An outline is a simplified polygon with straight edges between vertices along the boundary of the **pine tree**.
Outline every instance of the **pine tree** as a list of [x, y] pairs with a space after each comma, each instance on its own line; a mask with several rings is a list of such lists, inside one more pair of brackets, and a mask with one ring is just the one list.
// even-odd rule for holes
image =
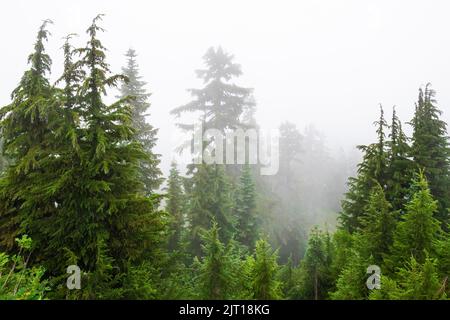
[[413, 129], [411, 154], [416, 164], [424, 171], [427, 178], [432, 195], [437, 200], [438, 207], [436, 216], [443, 224], [448, 223], [448, 209], [450, 205], [450, 150], [447, 133], [446, 124], [440, 117], [442, 112], [436, 106], [435, 95], [435, 91], [430, 88], [429, 83], [424, 90], [420, 89], [414, 117], [411, 122]]
[[237, 221], [236, 226], [237, 233], [236, 236], [236, 240], [251, 249], [254, 247], [258, 234], [258, 222], [255, 210], [256, 208], [256, 193], [254, 184], [252, 178], [252, 172], [249, 165], [245, 165], [243, 168], [240, 179], [236, 196], [235, 207], [235, 216]]
[[[252, 89], [240, 87], [230, 82], [233, 78], [238, 77], [242, 74], [240, 65], [233, 62], [234, 57], [226, 52], [220, 47], [216, 49], [210, 48], [203, 57], [206, 67], [206, 69], [196, 71], [198, 77], [202, 79], [205, 85], [203, 89], [191, 89], [189, 90], [196, 99], [187, 104], [174, 109], [170, 112], [177, 117], [186, 112], [200, 113], [200, 119], [204, 124], [204, 130], [211, 128], [217, 129], [223, 132], [227, 129], [236, 129], [244, 126], [243, 120], [245, 114], [254, 108], [254, 103], [251, 97]], [[187, 130], [193, 130], [194, 124], [178, 124], [180, 128]]]
[[199, 275], [197, 280], [199, 288], [199, 298], [204, 299], [226, 299], [230, 297], [235, 279], [233, 275], [231, 259], [229, 250], [229, 247], [226, 248], [219, 238], [219, 228], [217, 224], [213, 222], [211, 229], [206, 232], [202, 235], [202, 248], [204, 255], [200, 262], [196, 262], [199, 264]]
[[200, 234], [202, 230], [208, 230], [211, 226], [212, 220], [216, 221], [220, 229], [220, 237], [221, 241], [226, 242], [231, 239], [235, 231], [235, 222], [232, 216], [232, 206], [231, 195], [228, 180], [221, 165], [212, 165], [202, 164], [197, 166], [197, 170], [191, 179], [192, 186], [188, 195], [189, 199], [189, 205], [188, 216], [190, 232], [189, 241], [190, 239], [190, 252], [194, 255], [201, 256], [201, 239]]
[[371, 261], [361, 256], [357, 250], [354, 250], [347, 263], [336, 281], [336, 290], [330, 293], [330, 298], [334, 300], [359, 300], [366, 299], [369, 293], [366, 285], [366, 281], [368, 277], [367, 271], [367, 267], [372, 264]]
[[381, 290], [376, 290], [371, 293], [369, 298], [374, 300], [379, 299], [402, 300], [426, 300], [441, 299], [446, 297], [445, 293], [442, 290], [441, 284], [439, 280], [436, 268], [437, 261], [426, 256], [423, 264], [418, 263], [412, 256], [405, 266], [400, 268], [397, 274], [398, 280], [396, 281], [382, 276], [381, 280], [382, 282]]
[[169, 228], [171, 233], [168, 244], [168, 248], [171, 252], [180, 248], [184, 228], [186, 223], [185, 212], [185, 201], [183, 187], [183, 182], [175, 162], [172, 162], [166, 189], [167, 193], [166, 197], [167, 199], [166, 208], [165, 208], [171, 220]]
[[249, 258], [251, 285], [251, 289], [250, 298], [258, 300], [274, 300], [282, 298], [282, 289], [281, 284], [278, 280], [279, 267], [277, 261], [277, 252], [273, 251], [269, 243], [265, 240], [259, 240], [256, 244], [254, 256]]
[[50, 125], [57, 116], [54, 100], [54, 88], [50, 85], [47, 75], [50, 71], [52, 61], [45, 51], [45, 43], [48, 39], [49, 33], [47, 26], [52, 22], [46, 19], [39, 29], [33, 52], [28, 59], [31, 68], [24, 73], [18, 86], [11, 94], [12, 102], [1, 109], [0, 114], [1, 123], [0, 124], [3, 142], [4, 154], [13, 162], [0, 181], [0, 247], [9, 250], [13, 247], [16, 236], [26, 231], [29, 226], [29, 221], [33, 215], [51, 216], [55, 210], [53, 206], [36, 198], [30, 202], [30, 196], [35, 188], [43, 188], [42, 184], [45, 180], [43, 171], [49, 171], [48, 162], [52, 162], [54, 137]]
[[121, 98], [131, 98], [130, 100], [132, 125], [135, 130], [136, 139], [141, 143], [148, 156], [148, 158], [140, 162], [140, 179], [144, 182], [146, 194], [150, 195], [161, 185], [161, 172], [158, 166], [160, 162], [159, 155], [152, 152], [157, 140], [157, 130], [151, 125], [146, 122], [147, 113], [150, 106], [148, 102], [150, 95], [145, 88], [146, 82], [142, 81], [136, 59], [137, 56], [135, 50], [129, 49], [126, 54], [127, 59], [127, 63], [126, 67], [122, 68], [122, 73], [128, 79], [120, 87]]
[[408, 191], [413, 177], [414, 167], [414, 163], [409, 158], [410, 148], [407, 142], [408, 139], [402, 129], [401, 121], [399, 120], [394, 106], [393, 111], [388, 144], [388, 152], [387, 159], [388, 163], [386, 189], [386, 198], [391, 204], [394, 211], [398, 210], [403, 211], [403, 210], [408, 198]]
[[378, 142], [367, 146], [358, 146], [358, 149], [364, 153], [362, 162], [358, 164], [357, 177], [350, 177], [348, 182], [349, 188], [342, 203], [342, 210], [339, 217], [341, 227], [352, 233], [360, 229], [364, 214], [364, 210], [366, 206], [371, 192], [377, 182], [384, 188], [386, 184], [387, 176], [387, 156], [385, 148], [385, 133], [386, 122], [384, 118], [384, 112], [380, 105], [380, 120], [374, 123], [378, 126], [377, 130]]
[[363, 226], [362, 231], [363, 236], [367, 238], [369, 246], [364, 249], [368, 250], [367, 255], [372, 255], [376, 265], [382, 265], [384, 258], [388, 253], [393, 241], [393, 236], [396, 224], [395, 212], [392, 212], [392, 207], [385, 197], [382, 187], [377, 183], [370, 196], [369, 202], [366, 209], [366, 214], [362, 223]]
[[410, 201], [406, 206], [406, 213], [400, 218], [402, 219], [397, 225], [394, 235], [394, 242], [392, 248], [392, 255], [389, 262], [391, 266], [398, 266], [409, 260], [412, 255], [418, 263], [424, 263], [427, 254], [434, 254], [434, 243], [437, 239], [441, 231], [438, 220], [434, 216], [437, 211], [437, 203], [432, 196], [426, 179], [422, 171], [420, 172], [415, 179], [411, 187], [411, 191], [414, 192]]
[[304, 258], [301, 263], [301, 273], [299, 298], [310, 300], [320, 300], [326, 298], [331, 287], [333, 285], [331, 280], [332, 272], [332, 249], [330, 239], [328, 233], [323, 233], [318, 227], [314, 227], [311, 232], [306, 253]]

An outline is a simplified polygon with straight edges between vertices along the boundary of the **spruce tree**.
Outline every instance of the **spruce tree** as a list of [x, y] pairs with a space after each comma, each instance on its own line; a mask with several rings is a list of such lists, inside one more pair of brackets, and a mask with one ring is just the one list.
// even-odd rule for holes
[[381, 278], [382, 283], [381, 290], [375, 290], [370, 294], [369, 298], [375, 300], [379, 299], [400, 300], [430, 300], [446, 298], [445, 292], [444, 292], [437, 273], [436, 260], [426, 257], [422, 264], [418, 263], [412, 256], [405, 266], [399, 268], [396, 276], [399, 280], [395, 281], [386, 277]]
[[[223, 132], [227, 129], [236, 129], [244, 126], [245, 115], [254, 108], [254, 102], [251, 97], [252, 89], [240, 87], [233, 83], [232, 79], [241, 76], [242, 73], [240, 65], [233, 62], [234, 56], [225, 52], [220, 46], [216, 49], [211, 47], [203, 57], [206, 69], [196, 71], [198, 77], [202, 79], [205, 85], [202, 89], [190, 89], [190, 94], [196, 98], [189, 103], [172, 110], [171, 113], [178, 117], [184, 113], [196, 113], [200, 115], [200, 121], [203, 122], [204, 130], [211, 128], [219, 130]], [[179, 127], [185, 130], [193, 130], [195, 124], [186, 124], [178, 123]]]
[[217, 223], [220, 229], [220, 237], [221, 241], [226, 242], [231, 239], [235, 231], [235, 220], [232, 216], [232, 201], [229, 183], [222, 166], [216, 165], [201, 164], [197, 166], [197, 170], [191, 179], [191, 189], [188, 195], [189, 201], [188, 217], [190, 232], [189, 241], [190, 239], [190, 252], [194, 255], [201, 256], [201, 239], [200, 235], [203, 230], [208, 230], [211, 226], [213, 219]]
[[385, 189], [387, 177], [387, 157], [385, 137], [385, 130], [386, 124], [383, 109], [380, 105], [380, 118], [376, 123], [377, 127], [378, 142], [365, 146], [357, 146], [363, 153], [363, 158], [362, 163], [358, 164], [357, 177], [350, 177], [348, 182], [349, 188], [342, 203], [342, 210], [339, 216], [341, 227], [351, 233], [360, 230], [364, 214], [364, 210], [367, 205], [370, 193], [377, 182]]
[[170, 225], [169, 227], [170, 235], [168, 243], [168, 248], [171, 252], [180, 248], [183, 232], [186, 224], [185, 209], [185, 198], [183, 188], [183, 182], [175, 162], [172, 162], [168, 180], [167, 181], [166, 208], [165, 208], [170, 218]]
[[255, 186], [253, 182], [251, 169], [249, 165], [245, 165], [242, 170], [240, 180], [236, 194], [236, 197], [234, 213], [237, 221], [236, 226], [237, 233], [235, 239], [246, 246], [250, 249], [253, 249], [258, 235], [258, 222], [255, 210], [256, 210], [256, 195]]
[[392, 207], [385, 197], [382, 187], [377, 183], [370, 196], [369, 202], [366, 209], [366, 214], [362, 223], [363, 226], [362, 231], [363, 236], [367, 238], [369, 246], [365, 248], [367, 251], [367, 255], [372, 255], [376, 265], [382, 265], [385, 257], [388, 253], [393, 241], [393, 236], [396, 225], [396, 221], [395, 212], [392, 211]]
[[[52, 22], [46, 19], [39, 29], [33, 53], [27, 58], [31, 68], [24, 73], [17, 88], [11, 93], [12, 102], [0, 110], [0, 125], [3, 142], [4, 154], [12, 161], [11, 165], [0, 180], [0, 247], [6, 250], [12, 249], [16, 236], [27, 231], [33, 216], [52, 216], [55, 212], [55, 208], [44, 199], [35, 197], [33, 193], [37, 188], [42, 189], [46, 172], [52, 171], [48, 162], [54, 162], [55, 158], [53, 150], [54, 134], [52, 134], [51, 125], [57, 116], [54, 100], [54, 89], [50, 84], [47, 77], [50, 72], [51, 64], [51, 59], [45, 51], [45, 43], [48, 39], [49, 33], [47, 26]], [[42, 240], [34, 238], [36, 242]]]
[[281, 284], [278, 280], [279, 268], [277, 261], [277, 252], [273, 251], [269, 243], [265, 240], [259, 240], [256, 245], [254, 256], [249, 258], [251, 285], [251, 289], [250, 298], [258, 300], [274, 300], [282, 298], [282, 289]]
[[128, 80], [123, 82], [120, 88], [121, 98], [129, 98], [129, 104], [131, 108], [131, 115], [132, 125], [135, 130], [136, 139], [142, 144], [144, 149], [147, 154], [148, 158], [140, 162], [140, 179], [144, 182], [146, 194], [150, 195], [161, 185], [161, 172], [158, 166], [160, 162], [159, 155], [152, 152], [157, 140], [157, 130], [153, 126], [146, 122], [147, 113], [150, 106], [148, 100], [151, 94], [146, 91], [145, 86], [148, 84], [140, 79], [142, 78], [139, 74], [139, 68], [136, 59], [137, 56], [135, 50], [129, 49], [126, 54], [127, 59], [127, 63], [126, 67], [122, 68], [122, 73]]
[[388, 261], [391, 266], [399, 266], [408, 261], [412, 255], [418, 263], [424, 263], [427, 254], [434, 254], [435, 250], [435, 242], [438, 238], [441, 232], [439, 222], [434, 216], [437, 211], [437, 201], [433, 199], [426, 179], [422, 171], [416, 176], [411, 188], [411, 192], [414, 192], [410, 201], [406, 206], [406, 212], [398, 223], [394, 235], [394, 240], [392, 248], [392, 255]]
[[213, 300], [220, 299], [228, 299], [232, 293], [233, 284], [236, 280], [233, 275], [231, 259], [229, 247], [225, 247], [219, 238], [219, 228], [217, 224], [213, 222], [211, 229], [202, 234], [202, 249], [204, 254], [202, 259], [198, 263], [199, 274], [197, 280], [199, 290], [198, 294], [200, 299], [209, 299]]
[[397, 210], [403, 211], [403, 210], [408, 198], [408, 191], [413, 177], [414, 167], [413, 161], [409, 158], [410, 148], [408, 144], [408, 139], [403, 131], [401, 123], [396, 113], [395, 106], [393, 109], [388, 145], [388, 152], [387, 159], [388, 163], [386, 189], [386, 198], [391, 204], [394, 211]]
[[332, 272], [332, 251], [330, 239], [328, 233], [323, 233], [318, 227], [314, 227], [311, 231], [307, 249], [305, 256], [301, 263], [301, 274], [300, 283], [299, 298], [310, 300], [320, 300], [326, 298], [331, 287], [333, 285], [331, 280]]
[[437, 201], [438, 208], [436, 216], [444, 225], [449, 222], [448, 215], [448, 209], [450, 206], [450, 150], [447, 133], [446, 123], [440, 118], [442, 113], [436, 106], [435, 96], [435, 92], [428, 83], [424, 90], [420, 89], [418, 101], [416, 105], [414, 117], [411, 122], [413, 129], [411, 155], [420, 169], [423, 169], [427, 178], [432, 195]]

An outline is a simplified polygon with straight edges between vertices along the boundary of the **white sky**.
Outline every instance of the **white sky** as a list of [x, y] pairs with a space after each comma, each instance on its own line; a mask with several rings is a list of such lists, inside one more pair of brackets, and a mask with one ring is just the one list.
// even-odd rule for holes
[[422, 1], [347, 1], [343, 0], [315, 1], [185, 0], [135, 1], [91, 0], [59, 1], [0, 1], [0, 33], [2, 44], [0, 52], [0, 105], [8, 103], [10, 92], [14, 89], [26, 67], [26, 58], [31, 51], [41, 19], [51, 18], [56, 24], [50, 27], [52, 35], [47, 50], [54, 60], [53, 79], [61, 73], [62, 53], [59, 49], [63, 43], [62, 37], [73, 32], [80, 34], [74, 45], [82, 45], [86, 39], [85, 30], [96, 13], [106, 13], [103, 25], [107, 31], [101, 37], [109, 52], [108, 58], [113, 70], [118, 71], [125, 62], [124, 53], [131, 46], [137, 50], [141, 73], [149, 84], [148, 89], [153, 93], [150, 122], [160, 129], [157, 151], [164, 154], [163, 168], [165, 172], [172, 152], [178, 141], [174, 141], [174, 120], [169, 114], [170, 110], [189, 101], [190, 97], [185, 89], [202, 85], [195, 77], [194, 70], [202, 67], [202, 57], [208, 47], [220, 45], [227, 51], [234, 54], [244, 73], [236, 84], [255, 88], [255, 97], [258, 104], [257, 120], [265, 128], [274, 128], [287, 119], [302, 128], [311, 122], [326, 135], [330, 147], [341, 146], [347, 148], [356, 144], [368, 143], [374, 136], [371, 124], [378, 117], [378, 103], [384, 104], [388, 118], [391, 106], [395, 104], [402, 120], [410, 121], [418, 87], [432, 81], [440, 107], [444, 112], [444, 119], [450, 122], [450, 2], [434, 0]]

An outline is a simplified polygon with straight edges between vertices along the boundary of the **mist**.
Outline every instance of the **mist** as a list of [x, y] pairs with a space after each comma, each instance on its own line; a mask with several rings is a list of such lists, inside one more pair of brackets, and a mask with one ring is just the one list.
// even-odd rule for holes
[[[0, 54], [1, 81], [0, 88], [0, 107], [12, 103], [10, 97], [28, 66], [27, 60], [36, 40], [36, 33], [43, 20], [50, 19], [53, 23], [46, 26], [51, 34], [44, 48], [52, 60], [50, 80], [55, 83], [65, 71], [63, 47], [66, 35], [78, 32], [69, 40], [74, 48], [84, 47], [87, 37], [84, 32], [96, 15], [103, 14], [101, 38], [112, 73], [121, 73], [129, 62], [128, 49], [136, 51], [136, 63], [151, 105], [144, 120], [156, 130], [155, 143], [149, 150], [157, 155], [154, 189], [144, 194], [148, 197], [163, 195], [153, 206], [164, 210], [171, 204], [165, 197], [175, 167], [180, 173], [177, 182], [184, 193], [185, 211], [177, 217], [184, 222], [179, 225], [194, 234], [192, 242], [198, 247], [190, 252], [194, 258], [200, 256], [200, 240], [187, 213], [194, 215], [203, 210], [194, 207], [203, 200], [194, 197], [196, 184], [211, 180], [211, 186], [204, 186], [207, 191], [214, 189], [217, 199], [210, 199], [220, 210], [231, 198], [235, 203], [228, 208], [231, 217], [238, 211], [240, 183], [245, 183], [245, 166], [224, 166], [225, 175], [230, 184], [229, 199], [220, 198], [223, 179], [221, 170], [205, 169], [205, 176], [192, 174], [192, 154], [179, 153], [180, 146], [192, 136], [179, 128], [178, 123], [197, 121], [200, 115], [173, 111], [188, 105], [209, 80], [200, 70], [207, 69], [207, 55], [212, 52], [219, 61], [224, 56], [237, 65], [231, 67], [238, 69], [228, 84], [244, 96], [238, 103], [249, 109], [236, 117], [246, 116], [246, 125], [264, 132], [278, 131], [280, 144], [279, 167], [274, 175], [266, 176], [258, 174], [260, 167], [251, 169], [255, 187], [255, 205], [262, 236], [277, 250], [279, 264], [290, 262], [298, 266], [307, 253], [311, 230], [318, 226], [327, 233], [338, 230], [342, 201], [349, 189], [349, 178], [361, 175], [357, 168], [364, 156], [359, 147], [377, 142], [377, 124], [382, 106], [389, 127], [394, 106], [406, 136], [411, 137], [412, 129], [410, 122], [414, 117], [420, 89], [430, 83], [434, 92], [428, 96], [441, 112], [440, 120], [450, 122], [450, 45], [448, 39], [450, 3], [446, 1], [369, 1], [347, 0], [304, 1], [210, 0], [127, 1], [107, 0], [58, 1], [54, 0], [32, 1], [17, 0], [4, 3], [0, 12], [0, 26], [3, 44]], [[108, 91], [104, 101], [113, 102], [123, 93], [123, 86]], [[12, 163], [0, 157], [0, 173]], [[381, 139], [381, 149], [389, 150], [392, 144]], [[219, 129], [224, 132], [236, 128], [228, 124]], [[399, 203], [407, 198], [396, 194]], [[233, 238], [221, 237], [223, 243]], [[254, 250], [253, 244], [244, 250]], [[382, 188], [389, 189], [388, 181]], [[383, 136], [389, 138], [387, 130]]]

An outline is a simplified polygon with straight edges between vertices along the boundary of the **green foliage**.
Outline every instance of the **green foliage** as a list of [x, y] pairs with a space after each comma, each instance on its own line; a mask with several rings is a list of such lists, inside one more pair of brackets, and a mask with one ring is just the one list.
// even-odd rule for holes
[[345, 198], [342, 202], [342, 211], [339, 218], [343, 228], [351, 233], [359, 230], [364, 216], [365, 208], [371, 192], [377, 181], [381, 185], [385, 185], [387, 166], [387, 156], [385, 138], [385, 128], [387, 125], [384, 116], [383, 108], [380, 105], [380, 120], [374, 123], [378, 126], [377, 131], [378, 142], [367, 146], [357, 146], [364, 153], [363, 160], [358, 166], [358, 174], [356, 178], [349, 178], [349, 191], [346, 193]]
[[191, 180], [192, 186], [188, 194], [189, 200], [189, 213], [188, 217], [190, 226], [190, 233], [189, 237], [190, 245], [190, 252], [194, 255], [201, 256], [201, 231], [209, 229], [212, 225], [212, 220], [216, 221], [220, 229], [219, 235], [222, 242], [227, 242], [233, 237], [235, 221], [232, 216], [232, 201], [229, 183], [222, 166], [217, 164], [213, 165], [202, 164], [197, 166], [197, 170], [194, 174]]
[[171, 221], [169, 226], [170, 234], [168, 242], [168, 247], [169, 251], [174, 251], [181, 248], [183, 235], [186, 226], [185, 197], [183, 187], [183, 182], [178, 170], [175, 162], [172, 162], [166, 189], [167, 192], [166, 197], [167, 201], [166, 206], [166, 210], [169, 215]]
[[29, 268], [29, 262], [33, 247], [33, 241], [26, 235], [24, 235], [20, 238], [16, 238], [16, 241], [19, 248], [19, 252], [17, 255], [9, 256], [7, 254], [0, 252], [0, 300], [39, 300], [44, 299], [46, 293], [49, 289], [47, 285], [47, 281], [43, 280], [45, 269], [42, 267], [35, 267]]
[[256, 207], [256, 193], [253, 181], [251, 169], [249, 165], [244, 165], [236, 194], [236, 198], [234, 212], [237, 221], [236, 226], [237, 234], [235, 238], [239, 242], [251, 249], [253, 249], [257, 239], [258, 233], [258, 223], [257, 216], [255, 211]]
[[365, 248], [366, 252], [366, 256], [373, 256], [375, 264], [382, 265], [384, 258], [388, 253], [393, 241], [393, 236], [396, 225], [395, 213], [391, 211], [393, 209], [386, 199], [382, 187], [378, 184], [376, 184], [370, 196], [365, 215], [362, 222], [362, 231], [363, 235], [367, 240], [368, 246]]
[[249, 272], [250, 284], [250, 299], [266, 300], [282, 299], [282, 289], [281, 284], [278, 280], [278, 275], [280, 270], [277, 261], [277, 252], [273, 251], [269, 243], [265, 240], [259, 240], [256, 244], [254, 256], [249, 256], [247, 262], [247, 267]]
[[146, 116], [148, 116], [148, 110], [150, 106], [148, 99], [151, 95], [145, 90], [146, 82], [142, 81], [139, 75], [139, 69], [136, 60], [137, 56], [135, 50], [129, 49], [126, 54], [127, 60], [128, 58], [126, 67], [122, 68], [122, 72], [127, 80], [120, 86], [121, 99], [127, 99], [128, 103], [131, 108], [131, 116], [132, 126], [135, 131], [135, 139], [142, 144], [143, 148], [147, 155], [146, 159], [141, 159], [139, 166], [140, 179], [144, 183], [146, 195], [152, 194], [160, 185], [162, 181], [161, 176], [161, 172], [158, 166], [160, 162], [159, 158], [160, 156], [154, 153], [153, 149], [156, 144], [157, 138], [157, 130], [153, 126], [146, 122]]
[[430, 187], [431, 193], [437, 201], [437, 217], [443, 224], [448, 223], [448, 209], [450, 205], [450, 150], [445, 122], [440, 117], [442, 112], [436, 107], [435, 94], [428, 83], [424, 90], [420, 89], [414, 117], [411, 122], [413, 129], [411, 153], [417, 166], [424, 170], [426, 176]]
[[415, 179], [411, 188], [415, 191], [410, 201], [406, 206], [406, 213], [401, 217], [401, 221], [398, 224], [394, 234], [394, 241], [392, 249], [392, 255], [389, 261], [391, 265], [400, 265], [410, 259], [411, 255], [420, 263], [424, 263], [427, 252], [431, 254], [434, 253], [434, 244], [441, 231], [438, 220], [433, 216], [437, 211], [437, 201], [434, 200], [428, 187], [427, 180], [421, 171]]
[[370, 295], [370, 299], [379, 300], [429, 300], [446, 298], [446, 296], [439, 280], [436, 268], [436, 260], [426, 257], [423, 264], [418, 263], [412, 256], [410, 260], [405, 267], [400, 268], [396, 276], [399, 280], [395, 281], [382, 276], [381, 281], [382, 285], [381, 290], [372, 291]]
[[333, 285], [332, 278], [332, 265], [334, 250], [329, 233], [321, 231], [318, 227], [314, 227], [311, 231], [307, 249], [304, 259], [301, 261], [299, 285], [296, 296], [297, 298], [309, 300], [315, 300], [324, 299], [328, 296], [328, 292]]
[[219, 238], [219, 226], [214, 222], [210, 230], [204, 233], [203, 238], [204, 243], [202, 247], [204, 254], [200, 261], [195, 257], [199, 274], [197, 278], [198, 288], [198, 298], [203, 299], [209, 299], [213, 300], [230, 298], [233, 293], [234, 284], [236, 280], [233, 270], [233, 266], [230, 252], [231, 246], [225, 247]]

